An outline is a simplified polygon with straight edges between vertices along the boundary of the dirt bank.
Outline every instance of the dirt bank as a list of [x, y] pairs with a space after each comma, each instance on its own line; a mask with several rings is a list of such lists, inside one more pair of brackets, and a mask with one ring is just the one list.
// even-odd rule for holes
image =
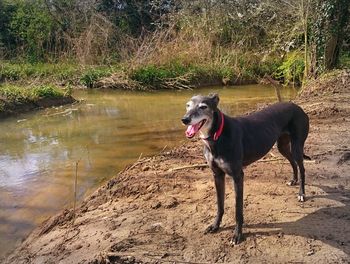
[[1, 98], [0, 97], [0, 101], [3, 105], [0, 111], [0, 119], [6, 118], [7, 117], [16, 115], [39, 109], [62, 105], [74, 103], [76, 101], [73, 97], [69, 96], [62, 96], [64, 97], [42, 98], [38, 99], [34, 101], [29, 101], [22, 103], [13, 103], [8, 101]]
[[220, 231], [215, 234], [204, 235], [203, 231], [214, 219], [216, 208], [215, 192], [210, 170], [204, 167], [179, 168], [183, 166], [204, 164], [201, 142], [194, 140], [185, 145], [169, 151], [165, 151], [156, 156], [138, 160], [83, 201], [77, 210], [74, 222], [73, 211], [69, 209], [49, 219], [36, 229], [8, 258], [4, 263], [212, 263], [216, 262], [249, 263], [288, 263], [292, 262], [321, 263], [349, 263], [350, 257], [350, 88], [350, 74], [343, 72], [323, 87], [318, 84], [319, 88], [308, 89], [316, 92], [304, 92], [298, 102], [310, 116], [311, 128], [305, 151], [313, 159], [306, 162], [307, 177], [306, 182], [307, 202], [301, 203], [297, 202], [298, 187], [290, 187], [285, 184], [290, 178], [292, 173], [290, 166], [275, 149], [262, 160], [248, 167], [245, 171], [245, 185], [244, 206], [245, 210], [244, 243], [234, 247], [230, 246], [229, 242], [234, 224], [234, 198], [231, 180], [227, 177], [225, 213]]

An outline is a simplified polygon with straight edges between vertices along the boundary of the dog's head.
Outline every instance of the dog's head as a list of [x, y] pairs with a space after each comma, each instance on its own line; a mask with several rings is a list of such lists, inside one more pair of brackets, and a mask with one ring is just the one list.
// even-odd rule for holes
[[194, 137], [197, 132], [200, 131], [203, 137], [207, 136], [211, 128], [213, 120], [213, 114], [218, 110], [219, 96], [216, 94], [211, 94], [207, 96], [196, 95], [192, 97], [186, 104], [186, 113], [182, 119], [183, 124], [188, 126], [186, 133], [186, 137], [190, 138]]

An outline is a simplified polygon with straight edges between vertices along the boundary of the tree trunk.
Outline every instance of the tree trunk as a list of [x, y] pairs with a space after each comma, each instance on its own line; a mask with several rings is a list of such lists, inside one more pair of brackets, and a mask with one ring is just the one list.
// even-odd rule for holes
[[325, 45], [325, 49], [324, 60], [325, 69], [328, 70], [332, 69], [336, 67], [339, 54], [338, 50], [340, 49], [341, 44], [337, 35], [331, 35], [329, 39], [327, 41]]
[[350, 2], [349, 0], [317, 0], [316, 10], [316, 14], [311, 34], [313, 39], [311, 44], [316, 48], [311, 50], [311, 63], [309, 73], [312, 75], [311, 71], [315, 71], [315, 76], [326, 70], [330, 70], [335, 68], [339, 62], [340, 51], [341, 51], [343, 42], [345, 29], [348, 21]]

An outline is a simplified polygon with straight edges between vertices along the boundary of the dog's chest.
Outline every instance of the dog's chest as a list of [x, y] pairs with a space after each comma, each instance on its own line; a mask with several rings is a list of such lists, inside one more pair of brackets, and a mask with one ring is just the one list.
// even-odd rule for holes
[[206, 149], [204, 153], [206, 159], [208, 163], [211, 167], [214, 165], [218, 167], [226, 173], [228, 173], [228, 172], [230, 169], [229, 163], [222, 158], [223, 157], [218, 156], [214, 157], [215, 156], [211, 153], [210, 149]]

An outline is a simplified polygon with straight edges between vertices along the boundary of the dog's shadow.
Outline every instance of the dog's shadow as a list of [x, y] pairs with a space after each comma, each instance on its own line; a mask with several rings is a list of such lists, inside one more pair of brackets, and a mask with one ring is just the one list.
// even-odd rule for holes
[[[349, 191], [323, 186], [315, 186], [326, 192], [326, 195], [308, 197], [308, 199], [331, 199], [337, 201], [339, 205], [334, 207], [324, 207], [303, 217], [296, 221], [271, 223], [255, 224], [247, 224], [244, 226], [246, 230], [245, 234], [245, 238], [257, 236], [257, 235], [268, 236], [280, 234], [288, 235], [301, 236], [307, 238], [319, 240], [335, 248], [339, 249], [348, 255], [350, 255], [350, 195]], [[260, 229], [257, 231], [253, 230], [255, 229]], [[265, 231], [263, 229], [271, 229]]]

